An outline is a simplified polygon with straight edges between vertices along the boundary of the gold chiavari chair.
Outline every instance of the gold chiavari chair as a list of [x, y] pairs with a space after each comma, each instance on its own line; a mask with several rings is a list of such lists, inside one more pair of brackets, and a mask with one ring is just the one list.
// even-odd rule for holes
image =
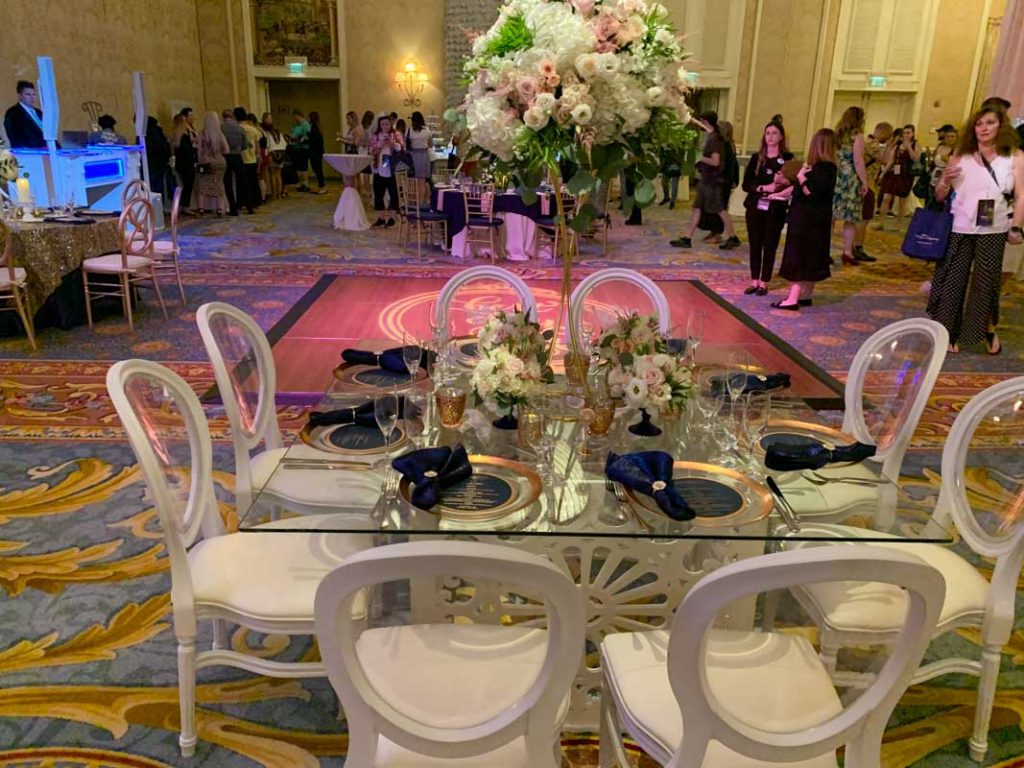
[[436, 225], [440, 226], [442, 244], [447, 242], [447, 217], [442, 213], [431, 210], [419, 200], [419, 187], [415, 182], [411, 183], [406, 171], [400, 171], [397, 176], [400, 211], [405, 229], [400, 228], [399, 233], [400, 242], [403, 248], [407, 247], [409, 238], [415, 228], [417, 240], [417, 257], [422, 258], [422, 239], [425, 230], [428, 236], [428, 244], [432, 243]]
[[465, 208], [466, 232], [466, 245], [468, 253], [475, 253], [476, 245], [486, 245], [489, 249], [492, 263], [496, 260], [497, 250], [495, 233], [503, 224], [503, 219], [494, 216], [495, 185], [486, 183], [469, 183], [463, 185], [463, 196]]
[[153, 241], [151, 250], [148, 256], [153, 259], [156, 273], [169, 273], [173, 272], [176, 279], [183, 307], [187, 302], [182, 281], [179, 262], [179, 257], [181, 252], [178, 236], [178, 228], [181, 197], [181, 186], [175, 189], [172, 203], [171, 218], [171, 240]]
[[27, 274], [25, 269], [13, 266], [13, 234], [4, 223], [0, 221], [0, 302], [12, 302], [14, 306], [0, 306], [1, 311], [16, 311], [23, 324], [28, 340], [33, 350], [38, 349], [36, 345], [32, 311], [27, 289]]

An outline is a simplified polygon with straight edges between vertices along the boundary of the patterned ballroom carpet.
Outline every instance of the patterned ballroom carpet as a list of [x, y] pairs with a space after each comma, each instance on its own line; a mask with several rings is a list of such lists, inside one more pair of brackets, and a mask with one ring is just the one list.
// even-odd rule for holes
[[[213, 381], [195, 326], [195, 309], [206, 300], [225, 300], [253, 314], [264, 328], [270, 328], [324, 274], [445, 278], [465, 265], [436, 251], [422, 260], [397, 248], [395, 232], [338, 233], [329, 227], [334, 196], [293, 198], [262, 209], [255, 216], [190, 222], [182, 231], [189, 306], [170, 303], [171, 320], [165, 323], [147, 300], [133, 335], [116, 315], [99, 323], [95, 330], [43, 331], [35, 354], [21, 338], [0, 339], [0, 704], [0, 768], [156, 767], [185, 764], [178, 755], [175, 659], [166, 564], [154, 513], [102, 380], [110, 362], [136, 356], [166, 362], [202, 393]], [[617, 216], [608, 258], [592, 245], [585, 248], [578, 272], [609, 265], [630, 266], [661, 280], [697, 278], [841, 380], [858, 345], [879, 326], [924, 311], [918, 287], [930, 270], [898, 255], [897, 235], [873, 232], [869, 244], [879, 263], [841, 271], [821, 287], [812, 310], [795, 314], [771, 310], [767, 304], [781, 295], [781, 281], [768, 298], [746, 297], [746, 249], [727, 254], [706, 246], [683, 252], [667, 246], [690, 212], [650, 210], [642, 227], [623, 227]], [[216, 667], [199, 674], [200, 742], [193, 766], [342, 766], [346, 739], [336, 716], [333, 694], [325, 681], [274, 680]], [[948, 358], [905, 465], [901, 503], [928, 510], [938, 494], [938, 456], [953, 418], [972, 393], [1009, 376], [1024, 373], [1024, 332], [1021, 328], [1022, 284], [1013, 283], [1002, 298], [1004, 354], [989, 358], [979, 347]], [[887, 730], [883, 764], [888, 767], [955, 768], [974, 766], [965, 749], [974, 705], [975, 679], [948, 675], [908, 691]], [[1004, 654], [986, 766], [1024, 767], [1024, 622], [1018, 609], [1017, 630]], [[211, 409], [222, 514], [232, 523], [232, 454], [224, 421]], [[237, 632], [231, 643], [289, 660], [310, 650], [303, 642]], [[563, 742], [564, 766], [596, 766], [595, 739], [584, 733]], [[934, 644], [932, 654], [976, 653], [977, 635], [963, 631]], [[530, 263], [512, 267], [529, 278], [554, 278], [555, 265]], [[302, 423], [302, 408], [280, 407], [281, 426], [293, 430]], [[1020, 461], [1019, 437], [998, 449]], [[992, 567], [957, 545], [987, 576]]]

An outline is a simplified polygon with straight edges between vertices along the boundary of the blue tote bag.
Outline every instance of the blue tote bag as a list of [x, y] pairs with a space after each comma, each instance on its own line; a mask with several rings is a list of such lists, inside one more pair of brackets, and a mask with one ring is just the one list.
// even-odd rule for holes
[[925, 208], [919, 208], [914, 213], [902, 245], [902, 252], [909, 257], [930, 261], [938, 261], [944, 257], [953, 223], [953, 216], [951, 211], [952, 194], [943, 210], [932, 210]]

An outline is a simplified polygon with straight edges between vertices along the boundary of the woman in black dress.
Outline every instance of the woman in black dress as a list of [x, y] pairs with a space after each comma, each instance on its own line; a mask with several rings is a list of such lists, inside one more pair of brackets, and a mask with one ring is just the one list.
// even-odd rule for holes
[[742, 186], [747, 195], [744, 203], [749, 242], [751, 283], [743, 293], [763, 296], [768, 293], [768, 283], [772, 278], [778, 245], [785, 222], [787, 207], [785, 201], [769, 199], [786, 183], [780, 172], [785, 163], [794, 157], [787, 149], [784, 127], [776, 123], [769, 123], [764, 130], [760, 150], [752, 155], [746, 167]]
[[779, 276], [793, 283], [785, 301], [772, 302], [772, 308], [796, 311], [802, 306], [810, 306], [815, 283], [830, 278], [833, 195], [837, 178], [835, 133], [830, 129], [821, 129], [813, 136], [805, 164], [797, 174], [793, 185], [784, 191], [792, 198], [787, 220], [788, 232]]

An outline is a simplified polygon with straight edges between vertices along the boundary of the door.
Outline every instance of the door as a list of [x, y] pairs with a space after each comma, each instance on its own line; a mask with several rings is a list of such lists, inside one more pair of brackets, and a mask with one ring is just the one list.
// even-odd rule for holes
[[[325, 153], [340, 153], [342, 149], [338, 136], [342, 133], [338, 84], [336, 80], [290, 80], [267, 80], [268, 90], [269, 110], [272, 114], [275, 125], [284, 132], [289, 132], [294, 124], [292, 110], [299, 109], [306, 115], [314, 111], [319, 113], [325, 144]], [[338, 177], [337, 173], [325, 163], [325, 175]]]

